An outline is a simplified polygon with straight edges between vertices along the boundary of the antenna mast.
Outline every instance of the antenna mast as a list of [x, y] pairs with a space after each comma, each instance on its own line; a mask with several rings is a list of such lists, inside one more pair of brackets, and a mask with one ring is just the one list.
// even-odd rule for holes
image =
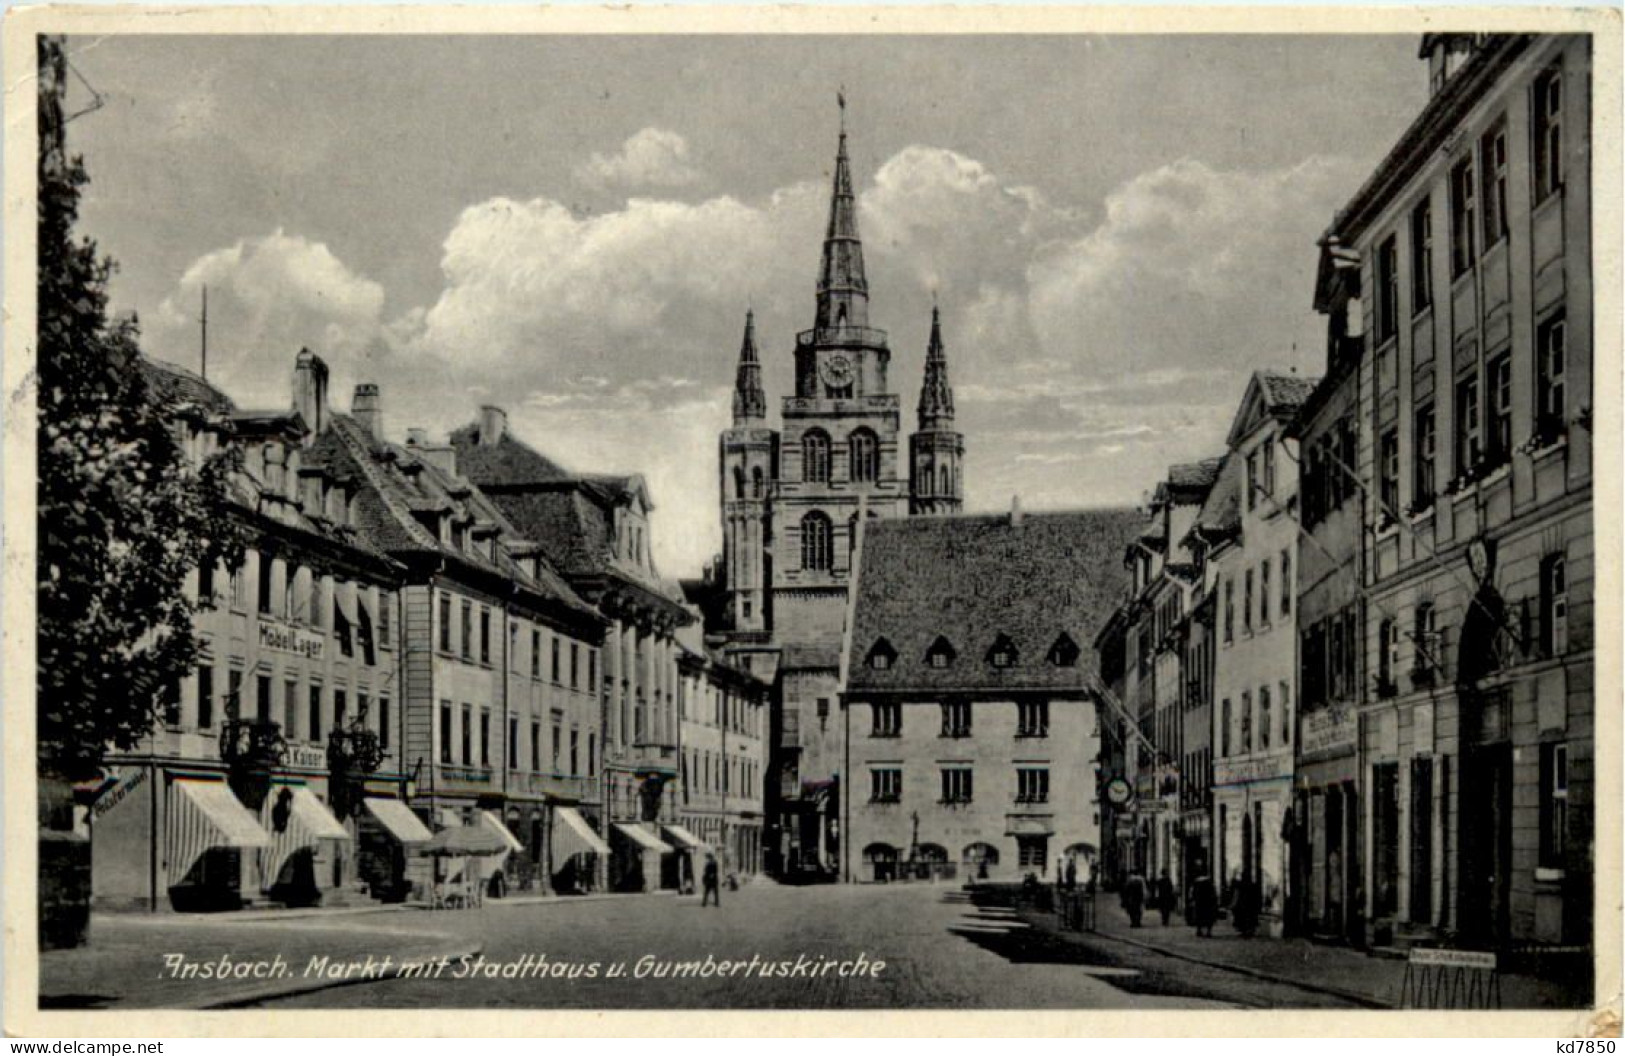
[[206, 381], [207, 375], [207, 356], [208, 352], [207, 329], [208, 318], [207, 313], [207, 287], [205, 284], [202, 288], [202, 309], [200, 318], [201, 362], [200, 374]]

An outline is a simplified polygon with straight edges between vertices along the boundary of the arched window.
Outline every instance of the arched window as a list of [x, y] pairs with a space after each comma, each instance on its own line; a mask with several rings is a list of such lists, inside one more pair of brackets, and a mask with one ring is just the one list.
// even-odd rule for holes
[[818, 429], [812, 429], [802, 435], [803, 481], [815, 483], [828, 482], [830, 474], [830, 440], [828, 434]]
[[736, 500], [745, 498], [745, 479], [743, 471], [741, 467], [735, 466], [733, 469], [733, 475]]
[[806, 570], [828, 570], [831, 565], [832, 543], [832, 525], [828, 516], [820, 511], [812, 511], [801, 520], [801, 542], [802, 568]]
[[759, 499], [763, 497], [764, 493], [764, 474], [761, 466], [756, 466], [752, 472], [752, 497]]
[[866, 428], [859, 428], [851, 433], [848, 440], [850, 479], [856, 482], [872, 482], [878, 478], [879, 465], [878, 438], [874, 432]]

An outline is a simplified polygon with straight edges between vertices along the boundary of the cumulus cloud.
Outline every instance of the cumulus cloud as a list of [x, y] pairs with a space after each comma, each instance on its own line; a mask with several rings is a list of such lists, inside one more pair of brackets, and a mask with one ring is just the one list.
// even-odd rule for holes
[[[693, 202], [634, 196], [608, 212], [584, 217], [554, 197], [494, 198], [465, 208], [443, 242], [441, 291], [432, 303], [383, 319], [384, 292], [317, 242], [279, 232], [211, 253], [191, 266], [160, 314], [164, 340], [194, 348], [196, 290], [209, 283], [212, 318], [232, 317], [237, 343], [221, 339], [227, 360], [274, 349], [275, 370], [222, 363], [236, 393], [269, 384], [265, 399], [286, 400], [285, 361], [304, 342], [351, 371], [389, 365], [383, 381], [386, 426], [396, 434], [411, 424], [442, 432], [469, 420], [481, 399], [504, 403], [517, 431], [550, 456], [580, 470], [644, 472], [659, 507], [655, 554], [669, 574], [693, 574], [718, 545], [715, 443], [727, 413], [745, 303], [753, 301], [771, 407], [791, 387], [791, 335], [810, 324], [816, 265], [828, 201], [827, 183], [809, 180], [755, 199], [721, 195]], [[1289, 359], [1293, 340], [1318, 341], [1319, 325], [1308, 308], [1313, 239], [1350, 175], [1340, 163], [1318, 159], [1280, 171], [1228, 171], [1185, 160], [1128, 179], [1092, 211], [1055, 204], [954, 150], [912, 145], [886, 160], [858, 192], [876, 325], [892, 331], [891, 385], [910, 408], [917, 388], [933, 291], [940, 299], [967, 452], [967, 505], [998, 508], [1016, 491], [1030, 508], [1135, 501], [1171, 464], [1216, 452], [1251, 365]], [[690, 165], [680, 136], [646, 128], [614, 155], [588, 160], [595, 179], [653, 185]]]
[[701, 180], [701, 172], [689, 161], [690, 149], [684, 137], [673, 131], [648, 126], [627, 138], [617, 152], [609, 154], [595, 152], [576, 169], [577, 178], [587, 186], [597, 188], [619, 187], [632, 188], [677, 188], [691, 185]]
[[289, 374], [295, 353], [304, 345], [319, 351], [335, 369], [337, 382], [344, 383], [376, 369], [375, 359], [387, 353], [387, 336], [382, 317], [386, 293], [381, 285], [352, 271], [323, 243], [278, 230], [268, 235], [244, 239], [198, 258], [183, 274], [172, 293], [161, 302], [156, 318], [146, 320], [145, 346], [156, 355], [188, 366], [198, 362], [203, 288], [207, 286], [209, 302], [209, 375], [243, 404], [279, 408], [291, 400]]

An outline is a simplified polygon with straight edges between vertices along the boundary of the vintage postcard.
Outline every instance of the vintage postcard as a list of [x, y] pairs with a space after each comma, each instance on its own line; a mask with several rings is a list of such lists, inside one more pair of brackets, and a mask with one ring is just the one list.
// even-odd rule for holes
[[1619, 734], [1620, 29], [1618, 11], [675, 8], [131, 9], [21, 9], [7, 19], [6, 1029], [13, 1034], [917, 1033], [1617, 1035], [1620, 993]]

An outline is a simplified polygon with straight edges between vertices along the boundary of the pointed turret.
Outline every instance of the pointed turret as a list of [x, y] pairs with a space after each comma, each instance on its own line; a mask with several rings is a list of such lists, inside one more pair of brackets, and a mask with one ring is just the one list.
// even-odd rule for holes
[[751, 421], [759, 421], [766, 418], [766, 397], [762, 386], [761, 369], [754, 333], [754, 311], [748, 309], [736, 377], [736, 385], [733, 397], [733, 419], [736, 426]]
[[918, 408], [919, 428], [910, 438], [910, 512], [914, 514], [954, 514], [961, 511], [963, 497], [962, 474], [964, 447], [962, 434], [955, 430], [953, 397], [948, 375], [945, 348], [941, 333], [940, 310], [933, 304], [931, 331]]
[[841, 125], [832, 191], [832, 198], [818, 286], [816, 328], [868, 326], [867, 286], [846, 142], [845, 103], [843, 95], [840, 99]]
[[939, 308], [933, 305], [932, 324], [918, 407], [918, 420], [920, 430], [953, 429], [954, 405], [941, 329]]

